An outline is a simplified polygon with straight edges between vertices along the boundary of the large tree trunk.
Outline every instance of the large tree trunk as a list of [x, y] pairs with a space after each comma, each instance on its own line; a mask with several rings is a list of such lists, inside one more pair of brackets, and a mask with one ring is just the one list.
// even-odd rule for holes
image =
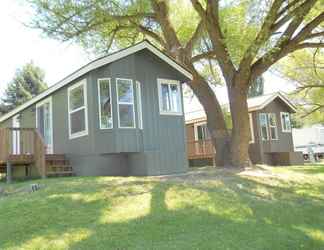
[[249, 156], [249, 145], [250, 133], [248, 112], [247, 99], [247, 89], [248, 91], [247, 83], [241, 81], [239, 77], [236, 77], [233, 84], [227, 84], [230, 105], [230, 109], [231, 113], [233, 126], [231, 138], [230, 153], [231, 157], [231, 166], [238, 167], [242, 168], [250, 166], [251, 162]]
[[216, 165], [221, 167], [230, 165], [229, 150], [229, 137], [223, 113], [220, 105], [212, 89], [208, 84], [202, 77], [197, 74], [193, 74], [195, 79], [188, 83], [191, 88], [203, 107], [205, 112], [207, 116], [207, 126], [211, 136], [213, 144], [216, 150], [216, 154], [215, 159]]

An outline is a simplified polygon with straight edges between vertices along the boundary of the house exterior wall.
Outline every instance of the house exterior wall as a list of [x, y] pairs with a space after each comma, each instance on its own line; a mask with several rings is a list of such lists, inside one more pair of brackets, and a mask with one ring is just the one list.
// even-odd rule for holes
[[[77, 79], [66, 86], [58, 90], [52, 94], [53, 124], [53, 146], [55, 154], [65, 154], [70, 161], [73, 168], [77, 175], [155, 175], [186, 172], [188, 166], [186, 155], [184, 115], [160, 115], [159, 104], [157, 78], [177, 80], [182, 82], [188, 80], [177, 71], [147, 50], [143, 50], [136, 53], [94, 70]], [[88, 135], [73, 139], [69, 139], [68, 115], [68, 87], [86, 78], [87, 90]], [[116, 85], [116, 78], [125, 78], [132, 79], [134, 88], [135, 118], [136, 128], [126, 129], [118, 127], [118, 119]], [[97, 82], [98, 78], [111, 78], [111, 91], [113, 119], [113, 129], [100, 130]], [[21, 112], [21, 127], [36, 127], [35, 109], [35, 104]], [[140, 82], [141, 88], [143, 123], [143, 129], [138, 129], [138, 119], [137, 94], [135, 86], [136, 81]], [[0, 125], [7, 128], [12, 123], [7, 120]], [[182, 87], [180, 93], [182, 102]]]

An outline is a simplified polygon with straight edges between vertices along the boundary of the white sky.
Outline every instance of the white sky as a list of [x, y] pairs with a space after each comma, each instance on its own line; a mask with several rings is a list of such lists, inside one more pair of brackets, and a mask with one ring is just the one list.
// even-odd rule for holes
[[[0, 0], [0, 28], [1, 32], [0, 47], [0, 96], [7, 84], [13, 77], [16, 69], [28, 62], [32, 61], [44, 70], [46, 75], [46, 81], [50, 86], [63, 78], [88, 62], [93, 58], [80, 47], [74, 44], [64, 43], [42, 36], [41, 32], [37, 30], [31, 29], [22, 24], [29, 21], [30, 15], [30, 10], [23, 0]], [[292, 85], [268, 72], [265, 76], [265, 93], [269, 93], [277, 91], [288, 91], [292, 89]], [[185, 112], [201, 109], [197, 100], [185, 100]], [[217, 88], [216, 94], [222, 104], [227, 102], [227, 94], [225, 88]]]

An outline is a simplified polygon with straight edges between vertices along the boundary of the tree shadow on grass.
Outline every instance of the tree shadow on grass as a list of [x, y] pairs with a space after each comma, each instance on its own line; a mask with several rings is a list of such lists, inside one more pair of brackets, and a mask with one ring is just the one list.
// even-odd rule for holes
[[[244, 194], [233, 185], [227, 185], [217, 188], [211, 188], [207, 190], [205, 186], [200, 184], [192, 185], [154, 181], [149, 183], [145, 181], [130, 181], [119, 184], [113, 182], [106, 186], [104, 182], [100, 183], [101, 192], [94, 190], [86, 192], [89, 196], [81, 196], [75, 191], [63, 196], [59, 192], [48, 195], [45, 199], [35, 206], [28, 202], [17, 214], [24, 220], [16, 227], [12, 227], [8, 221], [6, 235], [0, 235], [0, 241], [4, 248], [9, 247], [25, 247], [38, 239], [58, 243], [47, 247], [57, 249], [61, 246], [70, 249], [302, 249], [319, 249], [324, 247], [323, 242], [315, 239], [298, 229], [298, 225], [306, 221], [293, 215], [294, 205], [278, 199], [271, 201], [251, 198], [251, 194]], [[126, 205], [136, 204], [135, 208], [143, 211], [132, 211], [137, 217], [116, 220], [114, 216]], [[291, 210], [291, 216], [283, 221], [279, 220], [283, 217], [282, 212]], [[149, 208], [146, 212], [145, 204], [141, 204], [142, 200], [136, 198], [149, 196], [142, 203], [148, 202]], [[68, 237], [71, 236], [66, 244], [60, 245], [60, 237]], [[248, 181], [251, 187], [260, 185], [252, 181]], [[7, 237], [14, 234], [15, 239]], [[320, 210], [322, 206], [314, 205]], [[276, 192], [281, 192], [279, 188]]]

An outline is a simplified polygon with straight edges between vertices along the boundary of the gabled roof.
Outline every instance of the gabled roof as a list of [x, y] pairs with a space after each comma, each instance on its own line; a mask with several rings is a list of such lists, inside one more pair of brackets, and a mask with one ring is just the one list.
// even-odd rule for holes
[[[255, 97], [251, 98], [250, 97], [247, 101], [249, 112], [258, 111], [256, 110], [261, 110], [271, 103], [274, 99], [278, 98], [282, 100], [293, 112], [296, 112], [297, 110], [294, 104], [287, 99], [282, 93], [278, 92], [274, 93], [273, 93]], [[205, 110], [198, 110], [190, 112], [189, 112], [185, 114], [186, 124], [192, 123], [201, 122], [206, 120], [206, 115], [204, 111]], [[228, 109], [228, 104], [225, 104], [224, 107]]]
[[192, 80], [192, 76], [189, 70], [164, 53], [146, 40], [129, 47], [97, 59], [91, 62], [77, 70], [60, 81], [46, 90], [25, 103], [19, 106], [13, 110], [4, 115], [0, 117], [0, 123], [6, 120], [25, 109], [41, 100], [61, 88], [69, 84], [74, 80], [91, 71], [95, 69], [123, 58], [142, 50], [146, 49], [150, 51], [183, 75], [188, 78]]
[[281, 92], [277, 92], [275, 93], [269, 94], [255, 97], [247, 99], [249, 111], [253, 111], [260, 110], [264, 108], [275, 99], [277, 98], [281, 99], [294, 113], [297, 110], [294, 104], [287, 99]]

